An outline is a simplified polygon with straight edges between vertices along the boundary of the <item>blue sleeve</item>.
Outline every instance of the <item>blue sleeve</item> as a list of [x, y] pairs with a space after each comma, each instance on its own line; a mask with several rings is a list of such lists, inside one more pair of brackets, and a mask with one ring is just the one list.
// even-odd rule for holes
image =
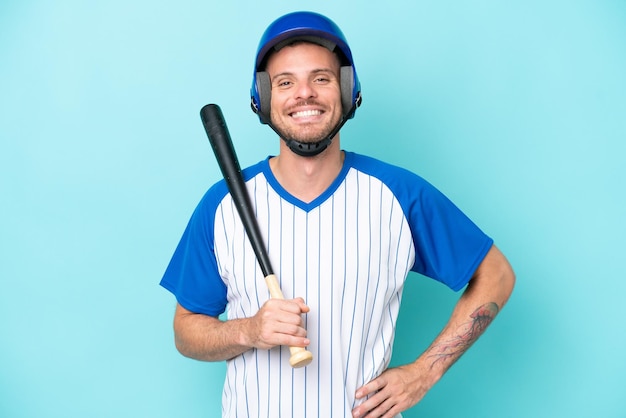
[[190, 311], [216, 317], [225, 311], [227, 300], [227, 289], [219, 274], [214, 249], [214, 224], [215, 214], [219, 202], [225, 193], [225, 186], [221, 181], [206, 193], [193, 213], [161, 281], [160, 285], [174, 294], [179, 304]]
[[454, 204], [442, 193], [424, 180], [418, 179], [421, 184], [417, 198], [406, 207], [409, 221], [411, 227], [416, 251], [415, 262], [412, 270], [441, 282], [457, 292], [467, 284], [493, 244], [493, 240], [482, 231]]

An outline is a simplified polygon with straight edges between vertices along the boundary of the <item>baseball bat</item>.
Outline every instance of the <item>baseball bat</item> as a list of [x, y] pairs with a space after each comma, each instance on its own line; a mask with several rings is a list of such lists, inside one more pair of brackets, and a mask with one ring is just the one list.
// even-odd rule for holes
[[[207, 104], [200, 111], [201, 118], [207, 135], [218, 163], [253, 249], [269, 290], [271, 297], [277, 299], [284, 299], [277, 278], [273, 272], [269, 257], [256, 219], [241, 171], [237, 156], [224, 118], [220, 107], [215, 104]], [[306, 366], [311, 362], [313, 357], [310, 352], [301, 347], [289, 347], [291, 355], [290, 360], [290, 365], [295, 368]]]

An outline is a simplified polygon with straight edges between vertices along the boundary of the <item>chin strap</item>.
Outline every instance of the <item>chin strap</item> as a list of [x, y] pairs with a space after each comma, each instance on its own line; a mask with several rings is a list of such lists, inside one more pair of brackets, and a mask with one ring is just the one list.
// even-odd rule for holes
[[319, 154], [327, 148], [332, 142], [332, 138], [328, 137], [323, 140], [311, 143], [312, 142], [303, 142], [297, 141], [293, 139], [283, 139], [292, 152], [300, 156], [307, 157], [311, 157], [315, 156]]

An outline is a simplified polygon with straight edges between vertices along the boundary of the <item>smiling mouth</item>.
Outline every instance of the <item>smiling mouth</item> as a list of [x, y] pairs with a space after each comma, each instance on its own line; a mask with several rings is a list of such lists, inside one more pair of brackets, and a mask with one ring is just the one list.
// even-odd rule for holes
[[303, 110], [305, 111], [292, 112], [290, 116], [294, 118], [301, 118], [305, 117], [318, 116], [322, 114], [322, 110]]

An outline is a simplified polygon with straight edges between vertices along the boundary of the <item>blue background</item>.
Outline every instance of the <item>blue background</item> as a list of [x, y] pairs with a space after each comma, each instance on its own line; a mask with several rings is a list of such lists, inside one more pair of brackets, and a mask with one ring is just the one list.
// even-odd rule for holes
[[[4, 1], [0, 3], [0, 377], [0, 417], [218, 417], [224, 366], [187, 360], [175, 351], [171, 327], [175, 299], [157, 285], [192, 210], [207, 187], [220, 177], [197, 112], [206, 102], [220, 103], [244, 166], [277, 152], [277, 138], [248, 108], [252, 59], [260, 36], [270, 20], [295, 9], [315, 9], [337, 21], [352, 44], [365, 102], [342, 132], [342, 147], [410, 168], [435, 184], [495, 239], [514, 267], [519, 281], [511, 301], [485, 335], [406, 417], [626, 417], [624, 294], [625, 207], [626, 73], [626, 2], [618, 0], [432, 1], [337, 2], [233, 1]], [[459, 295], [414, 274], [406, 287], [393, 363], [412, 361], [435, 336]]]

